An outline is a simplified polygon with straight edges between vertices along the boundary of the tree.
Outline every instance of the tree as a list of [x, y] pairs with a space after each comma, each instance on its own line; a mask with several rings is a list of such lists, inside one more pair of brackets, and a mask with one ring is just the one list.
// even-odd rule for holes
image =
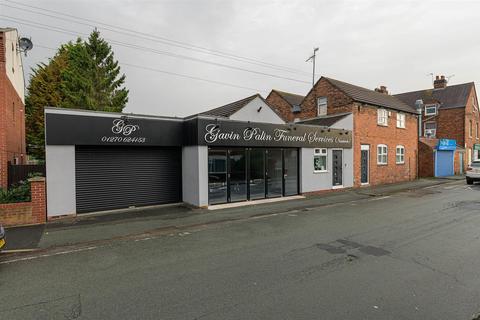
[[70, 42], [61, 46], [53, 58], [49, 60], [48, 64], [42, 63], [33, 69], [26, 97], [26, 124], [28, 152], [38, 159], [44, 159], [44, 110], [46, 106], [117, 112], [121, 112], [128, 101], [128, 90], [124, 87], [125, 75], [120, 75], [120, 68], [108, 43], [100, 37], [100, 33], [95, 29], [90, 35], [87, 42], [79, 38], [74, 42]]
[[67, 64], [67, 52], [72, 45], [68, 44], [61, 47], [53, 58], [50, 59], [48, 64], [42, 63], [38, 65], [33, 71], [28, 88], [28, 92], [25, 99], [26, 121], [26, 137], [28, 149], [28, 153], [38, 159], [44, 159], [44, 107], [49, 106], [60, 107], [64, 98], [61, 88], [62, 69], [63, 71]]
[[110, 45], [100, 37], [100, 33], [95, 29], [90, 35], [87, 42], [84, 42], [82, 46], [76, 46], [68, 51], [68, 65], [62, 76], [63, 80], [62, 86], [62, 90], [65, 94], [64, 107], [69, 108], [80, 108], [84, 109], [117, 112], [121, 112], [125, 106], [128, 100], [128, 90], [122, 87], [125, 81], [125, 75], [120, 75], [120, 68], [117, 61], [114, 60], [114, 56]]

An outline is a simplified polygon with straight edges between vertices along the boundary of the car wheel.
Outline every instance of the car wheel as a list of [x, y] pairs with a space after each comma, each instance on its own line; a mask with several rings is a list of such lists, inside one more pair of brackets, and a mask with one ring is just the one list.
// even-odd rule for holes
[[470, 185], [472, 185], [473, 184], [473, 180], [469, 178], [466, 178], [466, 183]]

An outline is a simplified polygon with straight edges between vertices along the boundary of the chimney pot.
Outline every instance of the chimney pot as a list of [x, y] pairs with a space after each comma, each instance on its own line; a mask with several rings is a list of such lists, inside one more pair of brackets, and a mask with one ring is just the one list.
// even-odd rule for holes
[[386, 86], [380, 85], [382, 86], [378, 86], [380, 87], [374, 89], [374, 91], [381, 93], [386, 94], [388, 95], [388, 91]]
[[447, 87], [447, 82], [448, 82], [444, 75], [440, 76], [437, 75], [435, 80], [434, 81], [433, 86], [434, 84], [434, 89], [443, 89]]

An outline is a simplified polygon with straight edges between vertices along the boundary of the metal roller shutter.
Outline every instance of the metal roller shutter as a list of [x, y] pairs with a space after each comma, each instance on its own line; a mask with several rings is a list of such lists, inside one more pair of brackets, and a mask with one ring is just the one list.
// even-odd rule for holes
[[76, 203], [77, 213], [81, 213], [122, 208], [181, 202], [181, 150], [177, 148], [143, 147], [89, 146], [76, 146]]

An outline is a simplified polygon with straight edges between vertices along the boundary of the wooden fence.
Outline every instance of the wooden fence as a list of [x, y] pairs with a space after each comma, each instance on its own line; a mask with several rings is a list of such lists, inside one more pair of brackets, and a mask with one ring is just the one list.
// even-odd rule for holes
[[28, 179], [30, 174], [34, 174], [38, 173], [45, 177], [46, 172], [45, 165], [15, 165], [8, 163], [8, 187], [10, 187], [14, 184]]

